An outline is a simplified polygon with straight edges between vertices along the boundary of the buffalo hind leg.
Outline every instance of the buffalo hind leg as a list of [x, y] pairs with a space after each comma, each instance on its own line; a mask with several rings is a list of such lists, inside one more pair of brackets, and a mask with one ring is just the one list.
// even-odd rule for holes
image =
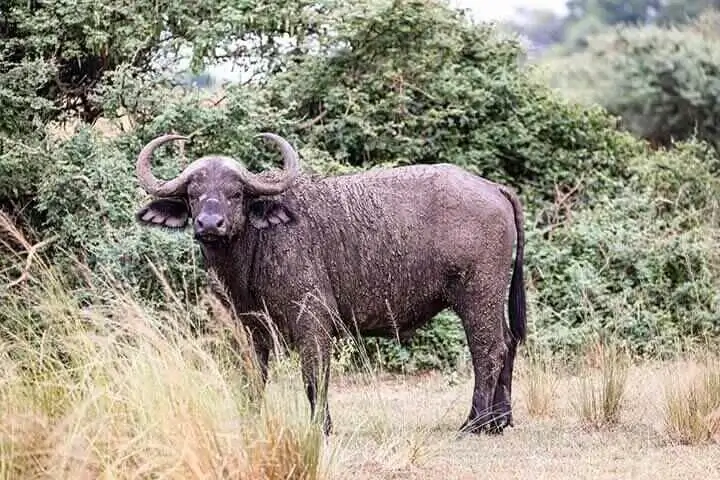
[[462, 292], [454, 308], [462, 321], [471, 355], [474, 373], [474, 385], [471, 408], [467, 419], [459, 429], [464, 432], [477, 433], [502, 433], [509, 408], [496, 411], [496, 390], [508, 356], [508, 347], [505, 342], [504, 333], [504, 318], [502, 290], [494, 285], [487, 288], [477, 288], [481, 293]]
[[310, 405], [310, 411], [312, 422], [317, 421], [319, 415], [323, 415], [323, 432], [328, 436], [332, 431], [332, 422], [329, 410], [327, 395], [329, 383], [331, 345], [329, 337], [326, 333], [313, 335], [306, 332], [301, 338], [299, 348], [303, 380]]
[[507, 346], [507, 351], [504, 357], [503, 365], [495, 391], [493, 403], [493, 410], [500, 412], [500, 423], [499, 428], [510, 427], [514, 426], [512, 411], [511, 395], [512, 389], [512, 379], [517, 347], [517, 342], [512, 336], [508, 327], [504, 325], [505, 338], [505, 342]]

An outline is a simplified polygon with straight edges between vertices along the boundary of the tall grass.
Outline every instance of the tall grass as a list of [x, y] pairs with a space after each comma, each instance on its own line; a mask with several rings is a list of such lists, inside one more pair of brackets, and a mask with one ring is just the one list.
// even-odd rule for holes
[[629, 365], [627, 356], [612, 342], [598, 341], [593, 344], [585, 357], [585, 368], [581, 375], [573, 404], [583, 424], [589, 428], [600, 428], [612, 426], [619, 423], [626, 394]]
[[665, 428], [671, 440], [683, 444], [698, 444], [710, 442], [720, 443], [720, 358], [714, 355], [707, 355], [702, 360], [671, 369], [665, 386], [664, 405], [663, 409]]
[[[166, 478], [313, 479], [325, 477], [327, 464], [321, 430], [310, 421], [303, 391], [281, 381], [262, 398], [257, 395], [257, 371], [248, 354], [247, 342], [230, 313], [210, 297], [206, 305], [214, 314], [210, 316], [188, 310], [187, 306], [170, 297], [162, 309], [140, 304], [119, 286], [82, 270], [81, 290], [71, 287], [55, 268], [44, 263], [39, 255], [26, 264], [26, 253], [16, 251], [24, 273], [19, 280], [11, 269], [4, 270], [0, 298], [0, 439], [0, 478]], [[29, 244], [5, 217], [1, 218], [6, 247], [19, 246], [27, 253]], [[197, 332], [197, 318], [202, 316], [208, 327]]]
[[522, 375], [522, 384], [525, 404], [529, 415], [536, 418], [548, 418], [554, 413], [555, 398], [559, 384], [558, 365], [550, 353], [530, 347], [527, 352], [524, 364], [525, 368], [520, 371]]

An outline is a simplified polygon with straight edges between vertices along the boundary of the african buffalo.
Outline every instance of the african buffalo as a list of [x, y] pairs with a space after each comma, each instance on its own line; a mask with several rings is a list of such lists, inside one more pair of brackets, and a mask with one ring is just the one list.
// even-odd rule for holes
[[[316, 411], [318, 386], [327, 391], [332, 336], [344, 326], [363, 335], [408, 337], [442, 310], [450, 308], [461, 318], [471, 353], [474, 375], [474, 388], [469, 416], [462, 426], [462, 431], [500, 433], [513, 424], [510, 400], [512, 372], [517, 347], [526, 335], [526, 309], [523, 276], [523, 211], [517, 196], [509, 189], [449, 164], [405, 166], [330, 177], [316, 177], [301, 173], [298, 154], [286, 140], [276, 134], [263, 133], [258, 136], [272, 141], [281, 150], [284, 170], [254, 174], [229, 156], [206, 156], [193, 161], [178, 177], [164, 182], [152, 175], [150, 161], [154, 150], [169, 141], [189, 139], [175, 133], [155, 138], [140, 151], [136, 167], [140, 186], [155, 198], [137, 211], [136, 218], [141, 224], [181, 229], [191, 222], [207, 268], [213, 269], [226, 288], [237, 313], [266, 311], [279, 331], [300, 354], [303, 377], [312, 415], [322, 414], [325, 433], [333, 428], [326, 402]], [[250, 333], [265, 384], [271, 339], [259, 319], [243, 322]], [[509, 282], [509, 329], [504, 320], [504, 301]], [[513, 267], [513, 245], [517, 251]]]

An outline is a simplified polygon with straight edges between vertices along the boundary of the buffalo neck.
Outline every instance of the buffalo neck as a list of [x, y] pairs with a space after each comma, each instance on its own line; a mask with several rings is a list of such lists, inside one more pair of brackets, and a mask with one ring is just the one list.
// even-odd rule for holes
[[250, 288], [250, 279], [259, 243], [258, 232], [250, 227], [241, 234], [226, 243], [215, 245], [201, 245], [205, 267], [209, 271], [214, 271], [223, 286], [231, 296], [236, 306], [242, 310], [253, 308], [255, 303]]

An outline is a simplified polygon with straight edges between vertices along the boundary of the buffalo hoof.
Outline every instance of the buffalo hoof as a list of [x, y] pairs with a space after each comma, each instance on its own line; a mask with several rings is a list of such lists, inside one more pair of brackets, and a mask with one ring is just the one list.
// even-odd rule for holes
[[501, 435], [504, 433], [504, 429], [509, 426], [512, 427], [512, 421], [506, 417], [502, 417], [493, 419], [489, 417], [484, 418], [467, 419], [459, 429], [461, 433], [496, 435]]
[[333, 426], [331, 422], [325, 422], [323, 426], [323, 432], [325, 436], [330, 436], [333, 432]]
[[326, 437], [330, 436], [333, 432], [334, 427], [333, 424], [332, 420], [329, 414], [327, 414], [324, 419], [322, 425], [322, 429], [323, 433]]

